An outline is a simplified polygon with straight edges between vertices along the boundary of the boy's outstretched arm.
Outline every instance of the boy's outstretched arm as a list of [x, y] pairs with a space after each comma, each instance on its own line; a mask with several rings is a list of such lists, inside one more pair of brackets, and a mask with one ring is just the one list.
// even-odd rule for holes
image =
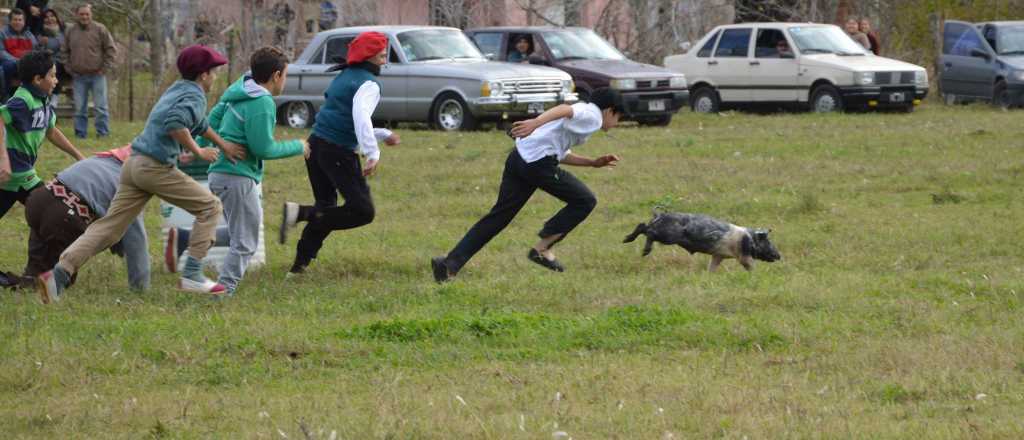
[[566, 104], [560, 104], [540, 114], [536, 118], [514, 122], [511, 131], [511, 135], [516, 138], [528, 137], [533, 131], [543, 125], [558, 119], [568, 118], [572, 118], [574, 113], [572, 107]]
[[216, 148], [200, 148], [192, 137], [190, 131], [186, 128], [182, 127], [168, 131], [168, 135], [187, 150], [197, 156], [208, 162], [213, 162], [217, 160], [219, 152]]
[[246, 157], [246, 151], [245, 146], [240, 145], [224, 140], [210, 127], [201, 135], [210, 141], [223, 151], [226, 157], [233, 162], [239, 160], [244, 160]]
[[46, 132], [46, 138], [52, 143], [60, 149], [77, 160], [82, 160], [86, 158], [80, 151], [76, 149], [61, 131], [55, 127], [49, 127]]
[[561, 163], [563, 164], [575, 166], [585, 166], [598, 168], [607, 167], [615, 167], [620, 159], [617, 155], [605, 155], [593, 159], [578, 155], [570, 152], [562, 159]]

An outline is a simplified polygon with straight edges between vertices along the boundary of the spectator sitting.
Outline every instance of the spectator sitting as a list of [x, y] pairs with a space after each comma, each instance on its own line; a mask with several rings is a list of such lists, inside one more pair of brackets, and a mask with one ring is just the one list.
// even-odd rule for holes
[[29, 30], [34, 35], [39, 36], [42, 32], [44, 18], [43, 13], [48, 8], [49, 0], [17, 0], [14, 7], [21, 10], [26, 14], [26, 24]]
[[872, 49], [870, 41], [866, 35], [860, 31], [858, 20], [854, 18], [849, 18], [845, 25], [845, 29], [852, 39], [868, 50]]
[[525, 36], [520, 36], [515, 41], [514, 47], [515, 51], [511, 52], [507, 58], [507, 62], [518, 63], [529, 63], [529, 57], [532, 53], [532, 45], [529, 38]]
[[871, 28], [870, 21], [866, 18], [862, 18], [859, 22], [859, 28], [860, 32], [866, 35], [870, 43], [870, 50], [876, 55], [880, 55], [880, 44], [878, 36]]
[[786, 39], [781, 39], [776, 42], [776, 50], [779, 58], [792, 58], [794, 55]]
[[25, 54], [31, 51], [37, 44], [36, 37], [26, 28], [26, 19], [24, 11], [16, 8], [9, 13], [9, 25], [0, 32], [0, 67], [2, 67], [2, 81], [0, 81], [0, 93], [5, 99], [9, 94], [9, 90], [15, 85], [17, 74], [17, 61]]
[[60, 19], [56, 11], [52, 9], [49, 9], [44, 12], [44, 18], [42, 31], [38, 38], [38, 42], [40, 49], [49, 52], [54, 58], [60, 55], [60, 49], [64, 42], [64, 24]]

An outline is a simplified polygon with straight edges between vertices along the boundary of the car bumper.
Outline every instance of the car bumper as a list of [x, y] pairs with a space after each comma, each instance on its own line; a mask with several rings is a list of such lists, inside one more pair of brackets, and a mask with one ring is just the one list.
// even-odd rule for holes
[[917, 105], [927, 96], [928, 88], [911, 86], [890, 86], [858, 87], [838, 87], [846, 107], [855, 107], [859, 106], [876, 108], [904, 107], [908, 105]]
[[680, 108], [688, 104], [689, 96], [689, 90], [673, 90], [642, 92], [620, 92], [626, 112], [626, 116], [630, 119], [641, 117], [669, 115], [676, 113]]
[[499, 97], [483, 97], [473, 100], [470, 104], [470, 109], [477, 118], [497, 118], [501, 119], [520, 118], [539, 114], [552, 107], [565, 103], [571, 104], [578, 101], [578, 95], [574, 93], [537, 93], [529, 94], [512, 95]]

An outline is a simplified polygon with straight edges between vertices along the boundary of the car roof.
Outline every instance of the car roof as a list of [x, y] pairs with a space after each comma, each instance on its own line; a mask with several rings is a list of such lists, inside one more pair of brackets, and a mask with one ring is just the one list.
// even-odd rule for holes
[[1007, 26], [1024, 25], [1024, 21], [991, 21], [987, 22], [983, 22], [976, 23], [974, 24], [978, 26], [987, 25], [993, 25], [998, 27], [1001, 26]]
[[379, 25], [375, 26], [364, 26], [336, 28], [324, 31], [318, 33], [317, 36], [330, 36], [340, 34], [346, 34], [368, 32], [378, 32], [391, 35], [411, 30], [430, 29], [446, 29], [459, 31], [459, 29], [450, 27], [434, 26], [400, 25]]
[[495, 26], [493, 27], [484, 27], [467, 29], [467, 32], [481, 32], [486, 31], [509, 32], [524, 32], [547, 31], [576, 30], [579, 29], [591, 29], [584, 27], [577, 27], [569, 26], [571, 27], [553, 26]]
[[799, 26], [835, 26], [827, 23], [801, 22], [746, 22], [744, 23], [732, 24], [719, 26], [719, 28], [727, 29], [736, 28], [742, 28], [755, 26], [764, 27], [770, 27], [785, 28]]

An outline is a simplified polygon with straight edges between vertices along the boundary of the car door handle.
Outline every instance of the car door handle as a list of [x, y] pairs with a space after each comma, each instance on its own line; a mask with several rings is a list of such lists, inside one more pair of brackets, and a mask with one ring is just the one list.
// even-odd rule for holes
[[714, 65], [718, 65], [718, 62], [716, 61], [708, 61], [707, 64], [712, 66]]
[[758, 61], [751, 61], [750, 60], [749, 65], [756, 66], [760, 65], [760, 62]]
[[301, 73], [307, 73], [311, 71], [313, 69], [307, 68], [302, 68], [300, 69], [299, 69]]

